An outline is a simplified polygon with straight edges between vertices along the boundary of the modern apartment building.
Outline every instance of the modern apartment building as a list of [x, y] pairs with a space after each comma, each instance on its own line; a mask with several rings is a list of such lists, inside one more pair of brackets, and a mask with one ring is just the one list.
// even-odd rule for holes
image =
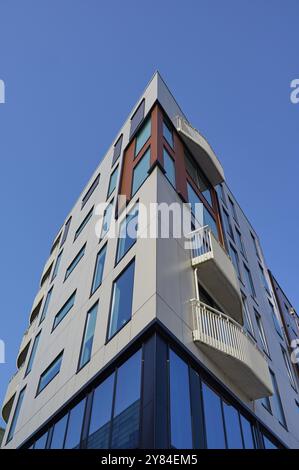
[[[3, 442], [4, 448], [212, 448], [299, 448], [298, 377], [290, 358], [289, 342], [277, 300], [257, 235], [226, 184], [223, 168], [206, 139], [192, 127], [160, 75], [156, 73], [152, 79], [58, 232], [41, 275], [40, 285], [29, 316], [29, 326], [22, 339], [17, 359], [17, 371], [9, 383], [2, 410], [7, 426]], [[146, 220], [140, 214], [153, 203], [178, 206], [192, 213], [191, 249], [187, 249], [185, 236], [146, 236], [149, 226], [157, 220], [155, 216]], [[120, 223], [115, 238], [109, 235], [114, 219]], [[196, 204], [202, 208], [202, 224], [196, 223]], [[97, 213], [99, 204], [108, 202], [102, 220]], [[127, 233], [132, 220], [138, 228], [138, 236]]]

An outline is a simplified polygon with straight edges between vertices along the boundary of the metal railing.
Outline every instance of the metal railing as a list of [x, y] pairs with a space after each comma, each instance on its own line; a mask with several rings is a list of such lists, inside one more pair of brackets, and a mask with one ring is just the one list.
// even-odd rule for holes
[[208, 226], [198, 228], [190, 233], [190, 238], [192, 246], [192, 257], [195, 258], [212, 252], [211, 231], [210, 227]]

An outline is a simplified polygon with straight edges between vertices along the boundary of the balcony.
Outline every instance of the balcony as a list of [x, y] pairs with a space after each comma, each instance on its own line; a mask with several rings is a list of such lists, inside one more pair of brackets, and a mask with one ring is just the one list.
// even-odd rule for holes
[[192, 300], [193, 332], [193, 340], [205, 353], [237, 386], [246, 395], [250, 401], [272, 395], [273, 391], [271, 379], [267, 362], [264, 354], [241, 326], [228, 316], [197, 300]]
[[219, 243], [208, 226], [204, 226], [194, 231], [190, 234], [192, 246], [191, 254], [192, 260], [192, 266], [197, 269], [197, 279], [202, 284], [215, 300], [219, 307], [235, 319], [238, 323], [243, 324], [243, 315], [242, 302], [238, 279], [233, 265], [231, 260], [224, 249]]
[[215, 186], [224, 181], [224, 172], [222, 166], [211, 147], [204, 137], [185, 120], [181, 116], [176, 116], [176, 128], [186, 146], [189, 150], [213, 186]]
[[21, 367], [11, 378], [8, 385], [5, 397], [3, 402], [2, 413], [2, 417], [7, 424], [10, 414], [13, 404], [16, 392], [24, 374], [24, 367]]

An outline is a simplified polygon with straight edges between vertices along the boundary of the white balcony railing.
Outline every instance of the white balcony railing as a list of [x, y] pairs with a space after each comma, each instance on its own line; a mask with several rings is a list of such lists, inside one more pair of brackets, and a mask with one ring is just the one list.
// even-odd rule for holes
[[[272, 387], [266, 357], [243, 327], [231, 318], [223, 313], [211, 307], [200, 301], [194, 299], [191, 301], [194, 326], [193, 327], [193, 338], [195, 342], [199, 342], [220, 353], [236, 360], [236, 367], [232, 365], [231, 359], [227, 364], [229, 368], [224, 371], [227, 375], [232, 375], [234, 379], [238, 381], [238, 385], [245, 388], [244, 393], [248, 392], [251, 398], [254, 399], [272, 394]], [[255, 381], [251, 380], [248, 371], [255, 376]], [[216, 354], [215, 358], [221, 357]], [[221, 360], [222, 368], [224, 363]]]
[[211, 233], [209, 226], [205, 226], [197, 229], [193, 231], [190, 235], [191, 235], [192, 247], [192, 258], [196, 258], [200, 256], [211, 254], [212, 254], [212, 245], [210, 233]]

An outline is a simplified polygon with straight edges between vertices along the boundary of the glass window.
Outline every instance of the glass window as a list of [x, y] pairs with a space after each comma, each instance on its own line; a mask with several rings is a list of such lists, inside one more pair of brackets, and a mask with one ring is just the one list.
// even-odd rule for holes
[[55, 329], [58, 325], [64, 318], [68, 313], [74, 305], [75, 301], [76, 294], [76, 290], [67, 301], [61, 309], [56, 315], [54, 320], [53, 329]]
[[210, 205], [211, 206], [212, 206], [212, 202], [210, 190], [211, 185], [210, 184], [207, 179], [202, 172], [199, 166], [195, 161], [191, 155], [189, 153], [185, 152], [185, 163], [187, 172], [194, 182], [199, 189], [202, 194]]
[[113, 210], [113, 204], [114, 200], [112, 199], [108, 204], [104, 212], [102, 229], [101, 234], [101, 239], [103, 239], [108, 232], [109, 231], [112, 218]]
[[134, 244], [137, 238], [138, 224], [138, 205], [135, 205], [128, 213], [125, 219], [121, 222], [118, 242], [117, 257], [116, 261], [119, 262], [125, 255]]
[[63, 351], [41, 375], [38, 387], [37, 394], [39, 394], [54, 378], [60, 371], [63, 355]]
[[175, 185], [175, 164], [174, 160], [169, 154], [165, 148], [163, 150], [164, 167], [165, 173], [167, 178], [174, 187]]
[[269, 305], [273, 320], [275, 327], [276, 330], [279, 335], [283, 338], [283, 335], [281, 327], [276, 314], [274, 308], [273, 304], [269, 301], [268, 300]]
[[34, 341], [30, 356], [26, 371], [25, 376], [27, 376], [30, 372], [31, 371], [34, 360], [38, 346], [38, 345], [40, 338], [41, 332], [39, 332], [36, 336], [34, 340]]
[[[200, 226], [204, 226], [208, 225], [211, 229], [216, 239], [218, 240], [218, 231], [215, 219], [206, 208], [203, 204], [199, 197], [193, 189], [191, 185], [187, 183], [188, 196], [188, 200], [191, 206], [191, 210], [193, 214]], [[197, 206], [198, 203], [201, 206]]]
[[272, 408], [276, 417], [283, 426], [286, 427], [286, 422], [279, 391], [277, 381], [274, 373], [270, 370], [270, 373], [272, 381], [274, 393], [271, 397], [271, 400]]
[[114, 383], [115, 374], [112, 374], [102, 383], [94, 391], [91, 414], [88, 438], [87, 439], [87, 449], [109, 449], [109, 438], [111, 425], [112, 405], [113, 401]]
[[246, 256], [244, 246], [241, 234], [239, 230], [235, 227], [235, 232], [237, 236], [236, 237], [236, 242], [238, 247], [240, 251], [243, 255], [245, 258]]
[[170, 361], [169, 365], [170, 369], [170, 408], [171, 430], [171, 446], [178, 449], [189, 449], [193, 448], [192, 439], [191, 404], [190, 403], [189, 374], [188, 365], [170, 349], [169, 355]]
[[78, 264], [85, 254], [86, 244], [85, 244], [76, 256], [69, 266], [66, 271], [65, 279], [67, 279], [72, 272]]
[[84, 399], [70, 411], [68, 422], [67, 431], [64, 449], [76, 449], [80, 448], [80, 444], [82, 428], [85, 406], [85, 399]]
[[35, 443], [34, 445], [34, 449], [45, 449], [46, 447], [48, 434], [47, 432], [41, 436]]
[[111, 309], [110, 319], [109, 334], [109, 339], [124, 325], [131, 319], [134, 283], [134, 274], [135, 262], [133, 261], [120, 275], [114, 282], [113, 289]]
[[64, 443], [66, 428], [68, 417], [68, 415], [65, 415], [64, 417], [57, 422], [54, 426], [50, 448], [53, 449], [62, 449], [64, 445]]
[[43, 321], [46, 316], [48, 309], [52, 294], [53, 290], [53, 287], [52, 287], [47, 294], [47, 296], [44, 304], [40, 321], [40, 324]]
[[26, 387], [24, 387], [20, 392], [17, 403], [15, 409], [13, 417], [9, 431], [7, 441], [8, 442], [13, 438], [17, 423], [20, 412], [22, 405], [24, 397]]
[[205, 424], [206, 434], [207, 448], [212, 449], [225, 449], [226, 447], [221, 405], [221, 401], [220, 397], [209, 388], [206, 384], [202, 383], [203, 402], [204, 410]]
[[259, 337], [263, 348], [265, 352], [269, 355], [269, 351], [265, 333], [260, 315], [256, 312], [255, 312], [258, 329]]
[[226, 232], [226, 234], [227, 232], [234, 241], [234, 237], [232, 228], [229, 217], [228, 213], [223, 209], [223, 219], [224, 227]]
[[145, 104], [145, 100], [143, 99], [142, 101], [131, 118], [130, 139], [142, 121], [144, 117]]
[[230, 198], [229, 196], [228, 200], [229, 198], [229, 201], [231, 208], [234, 220], [237, 222], [238, 222], [238, 219], [235, 206], [233, 202]]
[[78, 228], [75, 234], [74, 240], [76, 240], [84, 229], [86, 225], [87, 225], [89, 221], [92, 217], [94, 209], [94, 207], [92, 207], [92, 208], [86, 216], [83, 221]]
[[88, 190], [85, 196], [83, 197], [82, 202], [81, 209], [83, 209], [83, 208], [86, 204], [95, 190], [99, 183], [100, 179], [100, 175], [98, 175]]
[[227, 441], [227, 447], [230, 449], [241, 449], [243, 448], [241, 432], [240, 426], [239, 415], [238, 411], [231, 405], [223, 401], [223, 407], [225, 424]]
[[141, 386], [141, 352], [140, 350], [135, 354], [120, 367], [117, 372], [117, 377], [112, 434], [112, 443], [111, 447], [121, 449], [137, 448], [139, 443], [140, 402]]
[[123, 137], [123, 135], [121, 135], [117, 141], [114, 146], [114, 151], [113, 155], [112, 166], [113, 166], [120, 156], [121, 152]]
[[98, 303], [92, 307], [88, 312], [85, 326], [83, 339], [80, 357], [79, 364], [79, 370], [83, 367], [90, 361], [92, 350], [93, 341], [96, 322], [98, 309]]
[[60, 246], [62, 247], [64, 244], [67, 238], [71, 223], [72, 217], [70, 217], [67, 221], [64, 228], [64, 232], [62, 238]]
[[281, 346], [282, 355], [284, 360], [285, 365], [290, 382], [293, 388], [296, 388], [295, 381], [291, 364], [287, 353], [285, 349]]
[[248, 291], [250, 292], [253, 297], [257, 297], [256, 296], [255, 290], [252, 278], [251, 273], [245, 264], [244, 263], [244, 268], [246, 280], [246, 283]]
[[252, 424], [247, 420], [244, 416], [240, 415], [241, 424], [243, 436], [244, 448], [247, 449], [252, 449], [256, 448], [254, 436], [254, 432]]
[[225, 199], [224, 189], [222, 184], [218, 184], [220, 185], [217, 185], [215, 189], [216, 189], [218, 197], [221, 198], [225, 205], [226, 203], [226, 197]]
[[132, 196], [134, 195], [141, 186], [146, 179], [148, 175], [148, 173], [150, 166], [150, 148], [149, 148], [142, 157], [134, 168], [133, 173], [132, 192]]
[[136, 157], [140, 151], [151, 136], [151, 119], [149, 118], [138, 132], [136, 139], [135, 154]]
[[237, 274], [240, 279], [241, 277], [239, 262], [239, 258], [237, 252], [231, 244], [229, 245], [231, 258]]
[[260, 275], [262, 283], [265, 288], [267, 292], [269, 292], [269, 288], [265, 275], [263, 267], [262, 267], [260, 263], [259, 266]]
[[256, 254], [259, 259], [260, 259], [259, 249], [257, 241], [254, 235], [252, 234], [254, 233], [251, 233], [251, 237], [254, 245]]
[[245, 324], [247, 328], [252, 335], [254, 335], [254, 333], [252, 321], [249, 311], [247, 300], [245, 296], [243, 295], [242, 294], [243, 312], [244, 316]]
[[59, 267], [60, 265], [63, 252], [63, 250], [61, 250], [61, 251], [58, 255], [56, 260], [56, 264], [55, 262], [52, 278], [52, 282], [55, 279], [58, 273]]
[[278, 447], [264, 435], [263, 436], [263, 440], [265, 449], [271, 450], [274, 449], [278, 449]]
[[109, 198], [111, 194], [112, 194], [115, 189], [117, 181], [119, 167], [117, 166], [111, 175], [110, 178], [108, 190], [107, 198]]
[[270, 401], [269, 397], [265, 397], [260, 400], [260, 401], [267, 410], [271, 413], [272, 413]]
[[164, 121], [163, 122], [163, 135], [168, 144], [173, 148], [174, 148], [173, 138], [173, 134], [171, 129], [169, 125]]
[[94, 273], [92, 287], [91, 294], [93, 294], [98, 288], [101, 285], [102, 281], [105, 262], [107, 246], [105, 245], [100, 251], [97, 256]]

